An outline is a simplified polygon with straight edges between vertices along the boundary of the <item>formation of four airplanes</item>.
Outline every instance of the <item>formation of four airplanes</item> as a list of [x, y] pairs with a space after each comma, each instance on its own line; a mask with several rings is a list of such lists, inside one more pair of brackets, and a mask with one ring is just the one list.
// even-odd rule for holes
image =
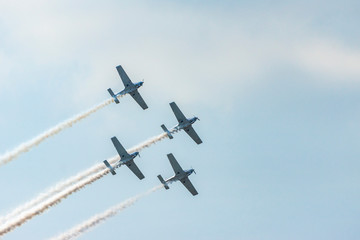
[[[133, 98], [144, 110], [149, 108], [137, 90], [142, 86], [144, 82], [133, 83], [127, 75], [121, 65], [116, 67], [116, 68], [125, 87], [123, 90], [116, 94], [109, 87], [108, 91], [113, 98], [116, 104], [120, 103], [118, 97], [127, 94], [131, 95]], [[103, 163], [109, 168], [111, 173], [114, 175], [116, 174], [115, 169], [122, 165], [126, 165], [140, 180], [144, 178], [144, 176], [133, 160], [139, 155], [139, 152], [135, 152], [130, 155], [121, 144], [116, 137], [112, 137], [111, 139], [121, 159], [112, 167], [106, 159]], [[164, 125], [161, 125], [162, 129], [166, 132], [169, 138], [173, 139], [172, 133], [183, 129], [197, 144], [201, 144], [202, 141], [193, 128], [192, 124], [199, 120], [197, 117], [187, 119], [178, 107], [174, 101], [170, 105], [179, 123], [169, 131]], [[165, 189], [169, 189], [169, 183], [176, 181], [180, 181], [190, 192], [193, 196], [198, 194], [188, 177], [188, 176], [195, 172], [194, 169], [183, 170], [171, 152], [167, 156], [174, 171], [175, 175], [165, 180], [159, 175], [157, 176], [165, 188]]]

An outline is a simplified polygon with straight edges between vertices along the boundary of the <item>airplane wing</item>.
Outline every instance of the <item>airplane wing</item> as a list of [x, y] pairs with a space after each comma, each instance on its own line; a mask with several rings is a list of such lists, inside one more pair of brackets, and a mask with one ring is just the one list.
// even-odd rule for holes
[[188, 178], [189, 177], [184, 177], [186, 178], [181, 179], [181, 183], [188, 189], [191, 194], [195, 196], [195, 195], [199, 194], [198, 193], [194, 187], [191, 182]]
[[112, 141], [120, 157], [121, 158], [128, 157], [130, 156], [118, 140], [115, 136], [111, 138]]
[[133, 160], [130, 161], [126, 163], [126, 164], [129, 169], [137, 176], [140, 180], [144, 178], [144, 176], [137, 166]]
[[202, 141], [195, 131], [192, 126], [190, 126], [185, 128], [184, 127], [185, 132], [198, 144], [201, 144], [202, 142]]
[[167, 156], [174, 171], [176, 175], [180, 174], [184, 172], [180, 165], [179, 165], [177, 161], [173, 155], [174, 154], [169, 153], [171, 154], [167, 154]]
[[125, 71], [124, 70], [121, 65], [117, 66], [116, 68], [120, 76], [125, 87], [126, 88], [133, 85], [132, 81], [130, 79], [127, 75]]
[[145, 102], [141, 96], [137, 89], [135, 91], [131, 92], [131, 95], [133, 98], [144, 110], [148, 108], [147, 104]]
[[187, 122], [188, 121], [187, 119], [178, 107], [175, 102], [171, 102], [173, 103], [170, 103], [170, 105], [177, 119], [180, 124], [183, 123]]

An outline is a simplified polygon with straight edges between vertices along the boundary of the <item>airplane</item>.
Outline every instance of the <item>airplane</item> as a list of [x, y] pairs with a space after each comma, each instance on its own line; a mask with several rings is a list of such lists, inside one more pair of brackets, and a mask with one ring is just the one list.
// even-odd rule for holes
[[134, 161], [134, 158], [138, 156], [140, 152], [135, 152], [131, 154], [128, 153], [121, 144], [116, 137], [112, 137], [111, 139], [120, 157], [120, 160], [116, 163], [114, 167], [111, 166], [107, 160], [103, 161], [105, 165], [109, 168], [112, 175], [116, 175], [115, 168], [121, 167], [119, 166], [123, 165], [126, 165], [140, 180], [144, 178], [144, 176], [137, 166]]
[[177, 106], [175, 102], [171, 102], [170, 105], [179, 123], [169, 131], [165, 126], [166, 125], [162, 124], [161, 127], [167, 134], [170, 139], [174, 138], [173, 137], [171, 133], [184, 129], [187, 134], [198, 144], [202, 144], [202, 141], [195, 131], [192, 126], [192, 124], [196, 122], [196, 120], [201, 120], [197, 117], [195, 117], [188, 119], [187, 119]]
[[134, 84], [127, 75], [121, 65], [120, 65], [116, 67], [116, 68], [118, 72], [125, 87], [124, 90], [121, 91], [116, 94], [115, 95], [111, 88], [107, 89], [109, 93], [114, 99], [115, 103], [118, 104], [119, 102], [118, 96], [121, 96], [126, 94], [130, 94], [133, 98], [144, 110], [148, 108], [147, 104], [145, 102], [138, 91], [138, 87], [139, 88], [143, 85], [144, 81], [139, 82]]
[[166, 190], [170, 189], [169, 188], [168, 183], [171, 183], [176, 181], [180, 181], [189, 191], [193, 196], [197, 195], [198, 193], [187, 176], [191, 175], [194, 171], [195, 175], [196, 173], [194, 169], [186, 170], [184, 171], [178, 163], [172, 153], [168, 154], [167, 155], [167, 156], [173, 169], [175, 173], [175, 176], [168, 178], [165, 182], [161, 175], [157, 176], [160, 181], [163, 185]]

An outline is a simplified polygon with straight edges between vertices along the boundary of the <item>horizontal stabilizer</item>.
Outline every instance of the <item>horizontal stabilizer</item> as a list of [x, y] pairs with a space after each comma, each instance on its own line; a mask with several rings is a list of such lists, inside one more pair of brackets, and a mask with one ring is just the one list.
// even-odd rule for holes
[[109, 164], [107, 160], [105, 160], [103, 161], [106, 166], [106, 168], [107, 166], [112, 174], [113, 175], [117, 174], [116, 173], [113, 167]]
[[157, 176], [160, 181], [164, 186], [166, 190], [170, 188], [169, 187], [168, 185], [164, 180], [161, 175], [159, 175]]
[[113, 92], [111, 88], [107, 89], [110, 95], [113, 97], [116, 104], [120, 103], [118, 99], [114, 93]]
[[166, 132], [169, 138], [169, 139], [173, 139], [173, 137], [169, 130], [168, 130], [164, 124], [162, 124], [161, 127], [164, 131], [165, 132]]

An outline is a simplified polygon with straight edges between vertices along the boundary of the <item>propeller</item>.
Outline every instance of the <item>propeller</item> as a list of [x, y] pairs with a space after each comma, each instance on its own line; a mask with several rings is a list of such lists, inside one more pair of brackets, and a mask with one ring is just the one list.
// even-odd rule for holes
[[139, 151], [138, 154], [139, 158], [141, 158], [140, 153]]
[[196, 174], [196, 173], [195, 169], [191, 166], [192, 169], [195, 174]]

